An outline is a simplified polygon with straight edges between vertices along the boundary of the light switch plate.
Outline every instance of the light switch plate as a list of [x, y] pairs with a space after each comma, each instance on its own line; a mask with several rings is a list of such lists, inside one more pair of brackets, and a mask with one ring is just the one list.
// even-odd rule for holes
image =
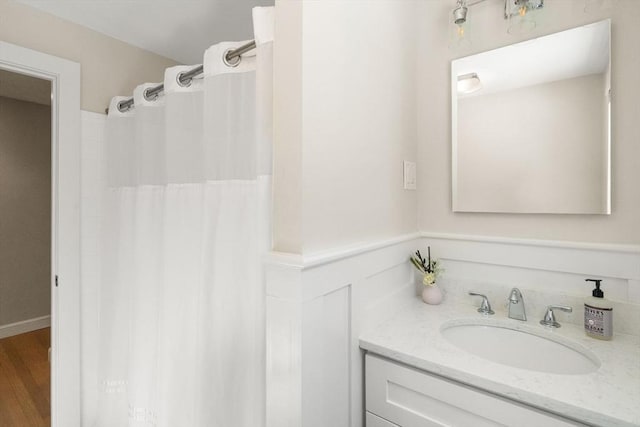
[[404, 189], [409, 190], [416, 190], [416, 162], [404, 161], [403, 169], [404, 173]]

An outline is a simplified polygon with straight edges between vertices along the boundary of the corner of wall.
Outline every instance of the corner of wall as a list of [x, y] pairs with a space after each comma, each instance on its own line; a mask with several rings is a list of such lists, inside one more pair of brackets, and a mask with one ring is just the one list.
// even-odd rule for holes
[[274, 68], [274, 133], [273, 160], [274, 164], [273, 179], [273, 247], [275, 251], [302, 254], [302, 205], [303, 201], [302, 186], [302, 66], [302, 16], [303, 2], [296, 2], [277, 0], [275, 9]]
[[131, 45], [98, 32], [47, 13], [30, 6], [13, 1], [0, 1], [0, 14], [2, 21], [0, 28], [0, 39], [10, 43], [80, 63], [82, 68], [81, 75], [81, 109], [102, 113], [113, 96], [130, 94], [136, 85], [146, 81], [161, 81], [165, 68], [178, 64], [170, 59]]

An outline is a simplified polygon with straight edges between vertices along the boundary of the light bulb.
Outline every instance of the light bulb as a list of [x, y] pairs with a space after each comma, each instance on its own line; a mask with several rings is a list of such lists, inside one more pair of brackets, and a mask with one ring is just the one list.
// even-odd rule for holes
[[449, 47], [452, 50], [457, 50], [464, 49], [470, 47], [472, 43], [469, 38], [468, 26], [465, 24], [461, 25], [453, 25], [453, 30], [451, 33]]
[[527, 5], [525, 4], [519, 6], [517, 13], [509, 17], [509, 26], [507, 32], [513, 35], [525, 34], [533, 30], [536, 26], [536, 22], [531, 18], [531, 14], [528, 11]]
[[507, 33], [514, 35], [523, 34], [531, 31], [536, 28], [537, 24], [536, 19], [537, 11], [541, 9], [544, 4], [544, 0], [505, 0], [505, 17], [508, 21], [508, 26]]

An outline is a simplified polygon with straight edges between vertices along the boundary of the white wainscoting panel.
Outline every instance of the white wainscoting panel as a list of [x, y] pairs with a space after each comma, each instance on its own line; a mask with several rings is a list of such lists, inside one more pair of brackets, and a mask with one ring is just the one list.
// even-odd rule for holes
[[342, 427], [363, 425], [363, 356], [358, 346], [358, 338], [363, 329], [374, 326], [416, 295], [412, 271], [406, 259], [416, 246], [418, 235], [410, 235], [373, 245], [365, 245], [361, 249], [349, 248], [308, 259], [282, 254], [271, 254], [266, 258], [267, 298], [267, 425], [271, 427]]
[[323, 425], [340, 426], [350, 417], [350, 386], [349, 382], [350, 372], [349, 360], [350, 354], [349, 348], [351, 331], [350, 310], [350, 286], [346, 286], [304, 303], [302, 355], [302, 378], [303, 390], [308, 389], [309, 393], [304, 393], [302, 403], [303, 414], [312, 419], [323, 420]]
[[628, 279], [640, 279], [640, 245], [623, 245], [534, 240], [441, 234], [423, 232], [422, 236], [433, 247], [437, 247], [441, 258], [480, 263], [588, 275]]
[[432, 254], [441, 259], [446, 270], [446, 277], [453, 279], [462, 279], [509, 284], [539, 290], [554, 291], [559, 293], [585, 297], [590, 295], [594, 284], [585, 282], [586, 278], [602, 279], [606, 298], [623, 302], [640, 303], [640, 288], [640, 246], [546, 241], [470, 236], [449, 235], [430, 233], [421, 233], [425, 243], [431, 246]]
[[[358, 346], [358, 338], [362, 332], [375, 327], [415, 298], [421, 288], [407, 257], [417, 249], [423, 250], [430, 244], [432, 256], [441, 259], [446, 270], [441, 281], [443, 285], [463, 283], [457, 290], [473, 285], [494, 293], [497, 300], [507, 298], [505, 289], [516, 286], [529, 290], [532, 302], [545, 303], [546, 296], [560, 295], [558, 302], [590, 295], [590, 285], [584, 282], [585, 277], [602, 278], [607, 297], [633, 307], [640, 302], [640, 246], [607, 245], [423, 233], [307, 256], [271, 252], [265, 259], [267, 304], [267, 427], [360, 427], [364, 425], [364, 357]], [[630, 329], [640, 311], [635, 310], [619, 318]], [[575, 310], [574, 318], [562, 319], [578, 322], [582, 310]]]

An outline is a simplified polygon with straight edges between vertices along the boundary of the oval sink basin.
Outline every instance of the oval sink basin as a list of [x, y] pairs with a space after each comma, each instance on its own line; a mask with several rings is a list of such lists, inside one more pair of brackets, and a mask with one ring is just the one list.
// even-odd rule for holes
[[521, 330], [493, 324], [462, 323], [452, 321], [443, 325], [440, 332], [449, 342], [466, 351], [480, 357], [491, 361], [518, 368], [556, 374], [584, 374], [596, 371], [600, 367], [600, 363], [596, 356], [587, 349], [576, 343], [568, 342], [557, 337], [545, 337], [547, 331], [541, 330], [539, 335], [537, 331]]

